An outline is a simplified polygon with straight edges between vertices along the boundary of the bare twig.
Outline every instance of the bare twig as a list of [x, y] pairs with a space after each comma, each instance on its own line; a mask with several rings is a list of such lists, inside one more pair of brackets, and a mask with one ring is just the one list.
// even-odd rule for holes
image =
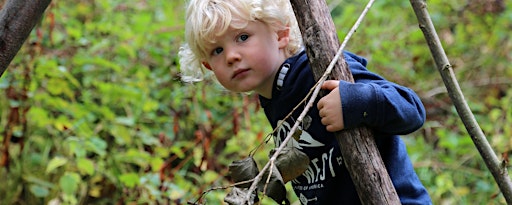
[[202, 193], [196, 200], [197, 201], [192, 202], [188, 202], [188, 204], [192, 204], [197, 205], [202, 198], [207, 194], [212, 191], [223, 189], [227, 189], [233, 187], [235, 187], [239, 185], [242, 185], [250, 183], [254, 181], [254, 179], [252, 179], [250, 180], [242, 181], [228, 185], [229, 186], [219, 187], [214, 187], [207, 190]]

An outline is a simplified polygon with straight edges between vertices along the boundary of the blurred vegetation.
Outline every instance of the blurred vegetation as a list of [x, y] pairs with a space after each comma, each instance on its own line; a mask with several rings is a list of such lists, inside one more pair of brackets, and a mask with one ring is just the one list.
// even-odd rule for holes
[[[180, 83], [177, 51], [184, 38], [184, 1], [163, 1], [78, 0], [74, 1], [53, 1], [44, 18], [34, 31], [0, 80], [0, 182], [0, 204], [184, 204], [198, 199], [205, 190], [230, 184], [226, 167], [231, 161], [243, 158], [260, 143], [264, 142], [270, 128], [254, 94], [238, 94], [227, 92], [211, 79], [195, 84]], [[349, 50], [369, 58], [369, 68], [391, 80], [412, 88], [420, 95], [428, 111], [428, 120], [422, 129], [404, 137], [417, 172], [433, 198], [435, 204], [506, 204], [498, 188], [453, 108], [408, 1], [378, 0], [348, 46]], [[501, 0], [460, 0], [450, 1], [428, 0], [430, 12], [465, 95], [479, 122], [496, 152], [507, 160], [512, 146], [512, 68], [511, 9]], [[342, 39], [364, 7], [364, 3], [353, 0], [331, 0], [332, 12], [339, 34]], [[207, 204], [221, 204], [227, 190], [217, 189], [205, 195], [201, 202]], [[275, 146], [270, 142], [255, 153], [261, 167], [267, 160], [267, 150]], [[297, 202], [290, 190], [290, 198]]]

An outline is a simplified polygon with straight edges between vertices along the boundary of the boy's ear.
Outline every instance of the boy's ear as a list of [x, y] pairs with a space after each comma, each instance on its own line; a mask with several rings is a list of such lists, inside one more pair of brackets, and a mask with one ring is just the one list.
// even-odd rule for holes
[[277, 31], [277, 32], [279, 47], [280, 48], [284, 48], [288, 45], [290, 36], [290, 31], [289, 27], [285, 27], [287, 28]]
[[204, 62], [201, 62], [203, 66], [209, 70], [212, 70], [211, 66], [206, 62], [202, 61]]

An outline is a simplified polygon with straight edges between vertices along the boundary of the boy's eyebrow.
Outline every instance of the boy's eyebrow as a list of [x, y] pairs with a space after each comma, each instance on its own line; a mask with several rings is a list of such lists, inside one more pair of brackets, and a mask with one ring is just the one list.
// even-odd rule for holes
[[231, 26], [226, 30], [225, 30], [223, 34], [216, 34], [210, 35], [212, 38], [205, 39], [204, 47], [205, 53], [208, 53], [218, 45], [216, 45], [217, 43], [216, 38], [223, 35], [233, 35], [235, 36], [242, 32], [244, 32], [246, 31], [246, 27], [240, 28], [235, 28]]
[[207, 45], [206, 43], [204, 47], [205, 49], [205, 53], [209, 54], [211, 51], [212, 50], [216, 47], [215, 43], [207, 43]]

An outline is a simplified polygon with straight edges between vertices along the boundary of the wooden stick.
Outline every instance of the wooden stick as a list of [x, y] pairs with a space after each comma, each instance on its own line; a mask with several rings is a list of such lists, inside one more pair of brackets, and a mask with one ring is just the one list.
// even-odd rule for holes
[[507, 163], [504, 161], [500, 161], [494, 152], [487, 139], [476, 120], [464, 97], [449, 61], [438, 36], [427, 9], [427, 6], [425, 0], [410, 0], [411, 3], [418, 20], [420, 27], [429, 46], [430, 50], [444, 83], [450, 97], [461, 119], [480, 154], [496, 181], [508, 204], [512, 204], [512, 183], [507, 170]]
[[[369, 129], [362, 127], [361, 128], [351, 129], [335, 133], [336, 137], [339, 142], [344, 161], [355, 185], [360, 199], [363, 204], [400, 204], [398, 196], [389, 176], [376, 145], [373, 135]], [[311, 0], [291, 0], [292, 5], [303, 37], [306, 50], [316, 81], [322, 76], [340, 46], [335, 27], [333, 22], [327, 5], [325, 1]], [[331, 77], [335, 79], [354, 82], [352, 75], [342, 55], [336, 64]]]

